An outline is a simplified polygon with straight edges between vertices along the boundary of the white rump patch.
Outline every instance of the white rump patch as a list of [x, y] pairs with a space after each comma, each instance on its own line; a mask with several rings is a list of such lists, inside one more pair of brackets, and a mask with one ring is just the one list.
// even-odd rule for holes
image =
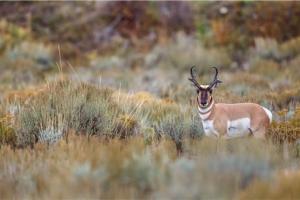
[[262, 106], [262, 107], [266, 113], [269, 119], [270, 123], [272, 122], [272, 114], [270, 110]]
[[250, 127], [250, 118], [241, 118], [239, 119], [227, 122], [227, 137], [229, 138], [240, 137], [244, 136], [249, 135], [250, 131], [249, 129]]
[[203, 129], [206, 136], [214, 137], [218, 137], [219, 135], [219, 134], [215, 129], [213, 124], [213, 120], [205, 120], [207, 121], [202, 121]]

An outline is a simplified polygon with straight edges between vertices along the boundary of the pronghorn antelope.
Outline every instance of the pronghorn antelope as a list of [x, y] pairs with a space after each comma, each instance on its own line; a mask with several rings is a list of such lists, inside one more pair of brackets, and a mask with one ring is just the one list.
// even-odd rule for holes
[[266, 108], [254, 103], [238, 103], [234, 104], [216, 103], [215, 102], [212, 95], [213, 89], [220, 83], [223, 81], [218, 80], [218, 69], [214, 66], [215, 72], [214, 80], [208, 85], [200, 85], [197, 81], [194, 74], [193, 67], [192, 67], [190, 72], [192, 77], [188, 79], [194, 84], [197, 89], [197, 98], [198, 110], [200, 117], [202, 121], [203, 128], [206, 136], [210, 136], [220, 138], [231, 138], [240, 137], [244, 136], [251, 135], [258, 138], [264, 138], [266, 130], [272, 120], [272, 113]]

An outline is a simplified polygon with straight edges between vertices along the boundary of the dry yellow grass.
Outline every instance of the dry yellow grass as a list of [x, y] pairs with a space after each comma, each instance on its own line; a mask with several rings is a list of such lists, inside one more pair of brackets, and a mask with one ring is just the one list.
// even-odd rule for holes
[[238, 195], [238, 199], [246, 200], [247, 199], [279, 199], [277, 200], [286, 199], [299, 199], [300, 195], [300, 187], [299, 183], [300, 177], [300, 172], [298, 171], [290, 171], [292, 172], [286, 171], [288, 172], [279, 172], [279, 174], [274, 177], [274, 180], [268, 182], [264, 181], [256, 181], [244, 191], [242, 192]]
[[[89, 31], [89, 22], [83, 31], [77, 32], [69, 25], [70, 42], [61, 40], [61, 51], [51, 41], [62, 34], [65, 21], [71, 13], [71, 20], [84, 19], [85, 14], [90, 8], [64, 4], [42, 4], [46, 10], [61, 7], [49, 17], [42, 16], [15, 16], [27, 22], [26, 28], [15, 25], [13, 12], [9, 21], [0, 19], [0, 199], [7, 199], [204, 199], [300, 199], [299, 182], [300, 131], [299, 88], [300, 38], [293, 32], [275, 32], [288, 37], [281, 43], [273, 38], [255, 38], [239, 34], [239, 28], [230, 35], [228, 30], [241, 25], [229, 22], [236, 17], [230, 4], [220, 2], [216, 5], [209, 3], [200, 4], [194, 3], [190, 14], [194, 13], [197, 27], [189, 33], [174, 32], [170, 38], [158, 29], [149, 30], [146, 23], [145, 37], [128, 39], [124, 34], [112, 33], [108, 43], [98, 32]], [[204, 137], [196, 105], [196, 92], [187, 79], [191, 65], [197, 65], [199, 82], [208, 84], [213, 76], [210, 66], [218, 67], [220, 78], [223, 82], [214, 92], [216, 101], [225, 103], [254, 102], [272, 109], [273, 114], [278, 113], [280, 117], [275, 119], [268, 131], [269, 140], [263, 141], [250, 138], [242, 138], [231, 140], [212, 140]], [[250, 3], [235, 4], [233, 9], [246, 16], [260, 3]], [[87, 52], [95, 42], [101, 40], [107, 50]], [[88, 20], [100, 19], [101, 23], [94, 27], [102, 26], [105, 33], [104, 23], [112, 21], [114, 14], [106, 19], [89, 17]], [[43, 25], [39, 28], [46, 18], [55, 23], [54, 29], [45, 30]], [[79, 46], [75, 45], [82, 37], [87, 39], [87, 45]], [[233, 18], [223, 21], [214, 17], [210, 9], [219, 16]], [[130, 12], [140, 8], [131, 3], [125, 10]], [[153, 14], [153, 6], [150, 2], [143, 10]], [[296, 102], [297, 109], [286, 111], [292, 102]], [[140, 47], [146, 42], [152, 44], [141, 52]], [[72, 67], [64, 58], [83, 67]], [[288, 23], [299, 24], [294, 15]], [[177, 9], [163, 2], [164, 9]], [[40, 7], [33, 3], [30, 7], [36, 12]], [[49, 40], [45, 34], [49, 31], [55, 37]], [[72, 8], [81, 8], [75, 16]], [[103, 4], [96, 6], [99, 15]], [[126, 13], [120, 23], [128, 21]], [[159, 22], [161, 17], [155, 14], [155, 21]], [[85, 37], [91, 33], [98, 38]], [[3, 11], [11, 6], [6, 2]], [[185, 17], [180, 13], [174, 12], [180, 18]], [[133, 11], [134, 20], [140, 21]], [[265, 16], [258, 12], [255, 17]], [[279, 8], [286, 8], [284, 2]], [[115, 26], [113, 32], [121, 29]], [[86, 4], [94, 7], [94, 2]], [[25, 6], [17, 4], [13, 8]], [[54, 65], [59, 58], [58, 66]], [[255, 42], [249, 46], [250, 40]], [[260, 23], [262, 18], [254, 23]], [[232, 26], [226, 29], [226, 24]], [[60, 57], [55, 59], [55, 53]]]
[[[173, 198], [221, 198], [230, 199], [244, 191], [251, 191], [252, 187], [266, 188], [266, 184], [276, 176], [277, 171], [289, 170], [289, 163], [297, 161], [299, 154], [299, 146], [292, 144], [282, 149], [280, 144], [270, 140], [262, 141], [251, 138], [245, 138], [227, 141], [219, 140], [201, 139], [202, 129], [194, 107], [159, 98], [145, 92], [129, 94], [124, 92], [100, 86], [94, 86], [67, 80], [50, 83], [45, 89], [31, 90], [13, 94], [1, 107], [2, 118], [0, 125], [1, 142], [0, 151], [0, 192], [4, 198]], [[287, 121], [272, 124], [269, 134], [276, 141], [295, 141], [299, 136], [293, 133], [298, 130], [299, 109], [297, 109], [294, 116]], [[16, 110], [10, 114], [6, 108], [17, 105]], [[296, 163], [295, 169], [300, 168]]]
[[[9, 146], [5, 145], [0, 148], [0, 189], [1, 197], [5, 199], [18, 198], [16, 199], [30, 198], [46, 199], [69, 198], [172, 198], [178, 197], [183, 198], [221, 198], [230, 199], [247, 187], [250, 192], [252, 187], [256, 187], [256, 183], [252, 186], [252, 181], [259, 180], [268, 183], [273, 173], [280, 169], [285, 169], [285, 163], [276, 146], [271, 143], [250, 139], [241, 139], [230, 141], [219, 141], [206, 139], [202, 140], [185, 140], [186, 148], [181, 156], [177, 156], [175, 144], [172, 140], [165, 139], [154, 142], [150, 145], [141, 136], [123, 140], [115, 139], [107, 140], [95, 136], [89, 137], [77, 135], [73, 132], [69, 132], [68, 140], [65, 138], [50, 146], [45, 143], [37, 143], [33, 148], [13, 149]], [[282, 191], [281, 195], [286, 196]]]
[[[150, 182], [135, 182], [134, 177], [130, 177], [126, 170], [133, 170], [132, 173], [137, 173], [134, 168], [139, 166], [131, 166], [136, 156], [143, 155], [150, 149], [154, 159], [152, 165], [159, 164], [163, 156], [174, 152], [173, 147], [169, 147], [163, 143], [157, 146], [155, 145], [146, 147], [143, 141], [143, 139], [139, 138], [123, 141], [117, 139], [108, 141], [95, 137], [90, 138], [83, 136], [76, 136], [70, 133], [68, 141], [63, 140], [50, 147], [46, 144], [39, 143], [33, 149], [29, 148], [12, 150], [10, 146], [2, 146], [0, 150], [1, 159], [0, 164], [1, 173], [0, 176], [0, 190], [2, 198], [73, 198], [120, 197], [124, 198], [129, 197], [138, 197], [138, 195], [144, 195], [144, 192], [139, 189], [148, 190], [155, 186], [155, 180], [145, 180]], [[147, 174], [147, 171], [144, 172], [140, 178]]]
[[290, 116], [287, 114], [291, 114], [286, 110], [279, 112], [280, 120], [282, 121], [277, 122], [273, 122], [270, 128], [269, 129], [267, 134], [273, 141], [281, 143], [285, 142], [289, 142], [293, 143], [297, 142], [300, 138], [300, 108], [298, 107], [293, 111], [289, 111], [294, 113]]

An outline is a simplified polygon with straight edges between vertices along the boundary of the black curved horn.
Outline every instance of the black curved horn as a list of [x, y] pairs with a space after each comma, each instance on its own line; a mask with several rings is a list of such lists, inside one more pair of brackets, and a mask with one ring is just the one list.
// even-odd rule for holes
[[192, 66], [190, 70], [191, 78], [188, 79], [198, 88], [201, 89], [201, 87], [199, 83], [197, 81], [194, 74], [194, 70], [195, 66]]
[[209, 87], [211, 90], [214, 86], [218, 86], [216, 85], [223, 82], [220, 80], [218, 80], [218, 69], [215, 67], [213, 67], [211, 68], [215, 69], [215, 73], [214, 80], [210, 83]]

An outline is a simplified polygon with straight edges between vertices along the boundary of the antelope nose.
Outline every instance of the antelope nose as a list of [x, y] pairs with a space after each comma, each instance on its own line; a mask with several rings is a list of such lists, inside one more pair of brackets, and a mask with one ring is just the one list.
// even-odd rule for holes
[[206, 102], [201, 102], [201, 105], [204, 106], [206, 105]]

